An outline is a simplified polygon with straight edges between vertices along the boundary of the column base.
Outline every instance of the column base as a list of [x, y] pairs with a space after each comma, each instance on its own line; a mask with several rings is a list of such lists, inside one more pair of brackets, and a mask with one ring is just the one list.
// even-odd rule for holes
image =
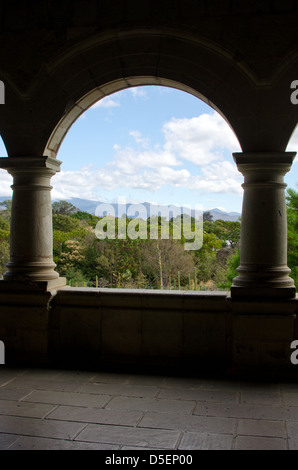
[[11, 293], [14, 292], [25, 292], [23, 291], [40, 293], [45, 292], [49, 292], [57, 290], [66, 287], [66, 278], [59, 277], [52, 280], [44, 280], [40, 281], [32, 280], [12, 280], [4, 279], [0, 280], [0, 293], [7, 292]]
[[274, 287], [243, 287], [231, 286], [231, 297], [233, 298], [254, 299], [252, 298], [261, 299], [267, 299], [265, 300], [272, 299], [292, 299], [296, 297], [296, 287], [280, 287], [282, 288]]
[[287, 266], [267, 267], [257, 267], [253, 265], [242, 263], [237, 269], [239, 276], [233, 279], [233, 283], [231, 289], [231, 296], [235, 298], [242, 297], [259, 298], [290, 299], [295, 298], [296, 294], [296, 289], [293, 279], [288, 275], [291, 271]]

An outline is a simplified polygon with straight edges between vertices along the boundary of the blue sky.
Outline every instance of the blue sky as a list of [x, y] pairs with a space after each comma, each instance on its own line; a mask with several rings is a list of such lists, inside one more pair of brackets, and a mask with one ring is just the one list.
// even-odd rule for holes
[[[63, 162], [60, 173], [52, 178], [52, 199], [67, 199], [73, 197], [97, 200], [105, 202], [130, 202], [137, 203], [146, 202], [169, 205], [176, 204], [200, 208], [206, 210], [217, 207], [223, 210], [241, 212], [243, 177], [237, 170], [232, 157], [232, 152], [241, 151], [238, 141], [225, 121], [211, 108], [194, 96], [172, 88], [152, 86], [146, 86], [124, 90], [104, 98], [88, 110], [75, 122], [65, 138], [56, 157]], [[11, 178], [5, 171], [0, 170], [0, 196], [10, 195]], [[291, 172], [284, 178], [289, 187], [297, 188], [298, 180], [298, 156]], [[298, 150], [298, 128], [289, 143], [288, 150]], [[0, 155], [7, 156], [6, 151], [0, 139]]]

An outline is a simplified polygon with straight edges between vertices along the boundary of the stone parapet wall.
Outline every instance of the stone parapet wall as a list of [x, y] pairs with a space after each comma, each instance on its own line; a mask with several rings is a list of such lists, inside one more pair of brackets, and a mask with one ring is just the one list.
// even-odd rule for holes
[[147, 371], [156, 373], [165, 371], [190, 374], [213, 373], [240, 375], [270, 376], [276, 378], [297, 377], [298, 367], [291, 363], [291, 343], [298, 338], [298, 328], [296, 316], [298, 309], [298, 298], [286, 301], [239, 300], [231, 299], [226, 292], [200, 292], [65, 288], [50, 292], [22, 292], [22, 295], [0, 296], [0, 338], [6, 346], [6, 363], [16, 364], [61, 366], [73, 369], [107, 369]]

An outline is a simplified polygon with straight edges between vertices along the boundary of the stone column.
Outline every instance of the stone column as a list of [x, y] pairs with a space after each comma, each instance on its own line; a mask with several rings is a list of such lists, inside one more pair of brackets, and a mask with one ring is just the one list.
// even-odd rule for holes
[[244, 176], [244, 190], [241, 231], [240, 265], [238, 269], [239, 276], [234, 279], [231, 291], [231, 297], [294, 298], [296, 292], [293, 280], [289, 276], [290, 270], [287, 265], [287, 219], [284, 176], [290, 169], [295, 156], [296, 152], [276, 153], [259, 153], [235, 153], [233, 156], [239, 170]]
[[55, 270], [56, 266], [53, 261], [52, 209], [51, 204], [51, 190], [50, 179], [60, 168], [61, 162], [49, 157], [13, 157], [9, 158], [0, 158], [0, 167], [7, 170], [13, 177], [13, 192], [11, 222], [10, 260], [7, 266], [8, 270], [4, 276], [4, 281], [19, 281], [18, 285], [26, 284], [28, 281], [45, 282], [53, 287], [65, 285], [65, 278], [59, 278], [59, 274]]

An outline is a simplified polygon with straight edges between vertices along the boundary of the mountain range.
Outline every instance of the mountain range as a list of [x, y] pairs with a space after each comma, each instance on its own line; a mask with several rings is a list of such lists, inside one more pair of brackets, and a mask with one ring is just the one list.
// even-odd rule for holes
[[[79, 210], [87, 212], [94, 215], [97, 207], [104, 203], [103, 202], [76, 198], [71, 198], [66, 200], [69, 202], [79, 209]], [[209, 212], [212, 217], [214, 221], [219, 219], [227, 221], [238, 221], [239, 217], [241, 217], [241, 214], [237, 212], [225, 212], [217, 208], [214, 208], [203, 212]], [[135, 214], [129, 214], [128, 209], [131, 204], [121, 204], [113, 203], [108, 205], [113, 206], [115, 217], [121, 217], [124, 213], [133, 216]], [[142, 205], [148, 217], [151, 211], [152, 215], [158, 215], [158, 210], [164, 207], [166, 215], [167, 213], [168, 206], [159, 206], [145, 202]], [[173, 206], [181, 213], [189, 213], [189, 210], [183, 211], [183, 207]], [[97, 215], [103, 215], [105, 214], [97, 212]], [[194, 210], [192, 210], [192, 215], [194, 215]]]
[[[97, 201], [85, 199], [75, 198], [65, 199], [81, 211], [87, 212], [94, 215], [97, 207], [102, 205], [103, 210], [104, 208], [102, 201]], [[217, 208], [204, 211], [210, 213], [213, 221], [220, 219], [227, 221], [238, 221], [239, 217], [241, 217], [241, 214], [237, 212], [225, 212]], [[134, 217], [134, 214], [129, 214], [129, 207], [132, 204], [120, 204], [114, 203], [108, 205], [113, 207], [114, 213], [115, 217], [120, 217], [124, 214]], [[151, 210], [151, 215], [158, 215], [158, 209], [164, 208], [166, 215], [167, 213], [167, 206], [162, 206], [153, 205], [145, 201], [142, 205], [148, 218]], [[185, 213], [189, 213], [189, 209], [183, 209], [182, 207], [174, 206], [177, 211], [181, 214]], [[5, 197], [0, 197], [0, 202], [4, 201], [12, 198], [9, 196]], [[194, 215], [194, 210], [192, 210], [190, 215]], [[97, 211], [97, 215], [105, 215], [98, 212]]]

